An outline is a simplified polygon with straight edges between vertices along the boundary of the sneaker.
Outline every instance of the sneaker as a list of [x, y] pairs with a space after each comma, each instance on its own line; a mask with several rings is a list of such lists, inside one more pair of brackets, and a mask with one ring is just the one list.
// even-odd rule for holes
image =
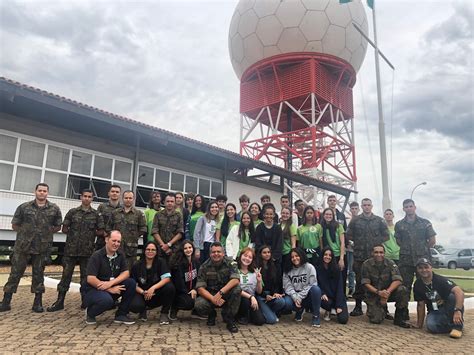
[[303, 320], [303, 316], [305, 312], [305, 309], [304, 308], [300, 308], [297, 312], [296, 310], [295, 317], [295, 321], [300, 322]]
[[178, 310], [174, 309], [170, 309], [169, 313], [168, 314], [168, 319], [171, 321], [175, 321], [179, 318], [177, 318]]
[[207, 323], [205, 323], [209, 326], [215, 326], [216, 324], [216, 315], [217, 317], [216, 311], [213, 310], [208, 316], [207, 319]]
[[456, 329], [452, 329], [449, 335], [452, 338], [458, 339], [462, 337], [462, 330]]
[[165, 313], [161, 313], [160, 315], [159, 322], [160, 325], [169, 325], [170, 323], [168, 317]]
[[249, 324], [248, 318], [244, 317], [242, 317], [238, 319], [238, 323], [242, 325], [248, 325], [248, 322]]
[[332, 308], [330, 312], [330, 315], [335, 316], [337, 315], [336, 310], [337, 309]]
[[390, 313], [386, 313], [385, 318], [386, 320], [393, 321], [395, 319]]
[[193, 310], [191, 313], [191, 318], [205, 320], [207, 319], [207, 317], [199, 314], [198, 315], [197, 311]]
[[348, 298], [352, 298], [354, 291], [355, 290], [350, 288], [348, 292]]
[[326, 311], [323, 318], [325, 322], [326, 321], [330, 321], [330, 313], [327, 311]]
[[362, 308], [360, 306], [356, 306], [350, 314], [350, 316], [362, 316], [363, 314]]
[[238, 332], [238, 328], [234, 321], [230, 322], [228, 322], [226, 326], [227, 329], [232, 333], [236, 333]]
[[144, 311], [140, 313], [139, 318], [140, 321], [145, 322], [147, 321], [147, 312], [145, 309]]
[[132, 319], [127, 316], [129, 315], [116, 315], [114, 319], [114, 323], [121, 324], [131, 325], [135, 324], [135, 321]]
[[88, 315], [87, 308], [85, 310], [86, 319], [85, 322], [87, 325], [94, 325], [98, 322], [96, 322], [96, 318]]
[[320, 317], [317, 316], [313, 316], [312, 319], [312, 326], [315, 327], [319, 328], [320, 326]]

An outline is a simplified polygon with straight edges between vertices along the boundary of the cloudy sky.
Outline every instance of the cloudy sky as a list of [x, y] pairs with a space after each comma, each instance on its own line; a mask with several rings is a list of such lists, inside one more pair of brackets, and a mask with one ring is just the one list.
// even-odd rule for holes
[[[239, 82], [230, 64], [227, 41], [229, 24], [238, 0], [192, 1], [126, 1], [48, 0], [22, 1], [4, 0], [0, 2], [0, 75], [110, 111], [225, 148], [237, 151], [239, 140]], [[419, 182], [428, 181], [415, 192], [419, 215], [431, 219], [441, 245], [468, 245], [474, 248], [473, 227], [474, 116], [473, 40], [474, 4], [469, 0], [376, 0], [379, 47], [396, 67], [395, 74], [382, 62], [383, 99], [386, 123], [392, 203], [397, 219], [402, 217], [401, 202]], [[381, 185], [373, 51], [369, 48], [355, 88], [356, 145], [359, 199], [366, 196], [373, 198], [376, 213], [381, 214]], [[371, 15], [366, 9], [371, 24]]]

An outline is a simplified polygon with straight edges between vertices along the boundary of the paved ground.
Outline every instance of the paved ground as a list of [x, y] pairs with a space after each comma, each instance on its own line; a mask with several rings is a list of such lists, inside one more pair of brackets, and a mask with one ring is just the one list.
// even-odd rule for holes
[[[308, 316], [302, 323], [296, 324], [290, 316], [283, 317], [279, 324], [271, 326], [240, 326], [239, 334], [230, 334], [221, 323], [214, 327], [207, 327], [204, 321], [189, 319], [189, 312], [181, 312], [179, 320], [168, 326], [160, 326], [156, 321], [156, 311], [152, 311], [147, 323], [138, 322], [130, 326], [113, 324], [113, 310], [99, 317], [96, 326], [87, 326], [84, 322], [84, 312], [79, 309], [79, 294], [75, 293], [68, 294], [66, 301], [66, 310], [54, 313], [35, 314], [30, 311], [33, 298], [28, 286], [21, 286], [12, 303], [12, 311], [0, 314], [0, 353], [115, 353], [154, 353], [161, 352], [166, 354], [185, 353], [322, 353], [396, 353], [400, 354], [413, 353], [473, 353], [473, 335], [474, 311], [468, 311], [466, 317], [466, 329], [462, 339], [454, 340], [445, 335], [434, 336], [419, 330], [405, 330], [388, 323], [378, 326], [369, 324], [366, 317], [351, 318], [348, 325], [338, 325], [333, 321], [323, 323], [320, 329], [310, 327]], [[55, 290], [47, 289], [45, 296], [45, 307], [55, 301], [56, 294]]]

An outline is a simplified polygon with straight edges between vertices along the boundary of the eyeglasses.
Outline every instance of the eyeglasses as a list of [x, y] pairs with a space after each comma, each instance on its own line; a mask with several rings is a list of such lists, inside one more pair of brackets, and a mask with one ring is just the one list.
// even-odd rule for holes
[[155, 252], [158, 250], [154, 249], [145, 249], [146, 252]]

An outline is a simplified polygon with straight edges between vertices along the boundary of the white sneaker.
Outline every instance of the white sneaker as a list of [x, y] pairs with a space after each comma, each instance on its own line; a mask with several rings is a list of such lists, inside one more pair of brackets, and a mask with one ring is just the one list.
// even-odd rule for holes
[[330, 313], [327, 311], [326, 311], [323, 318], [325, 322], [326, 321], [330, 321]]

